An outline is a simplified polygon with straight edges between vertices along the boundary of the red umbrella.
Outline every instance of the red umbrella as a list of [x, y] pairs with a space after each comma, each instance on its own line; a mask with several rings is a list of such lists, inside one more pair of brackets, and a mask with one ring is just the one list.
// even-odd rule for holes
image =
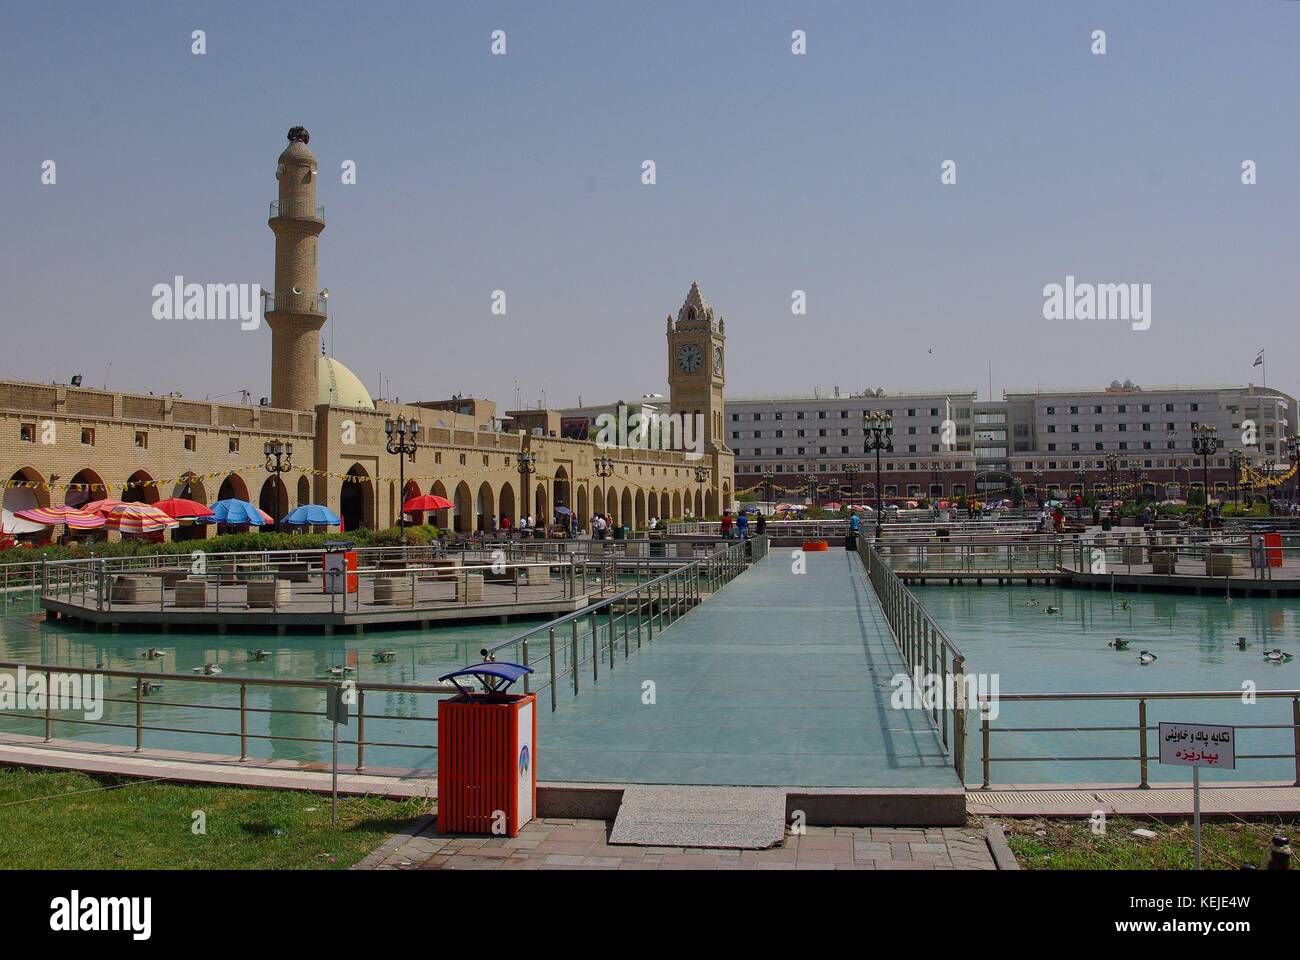
[[79, 509], [89, 513], [102, 513], [120, 505], [125, 501], [115, 498], [105, 498], [80, 505]]
[[402, 512], [438, 511], [436, 510], [454, 509], [454, 503], [438, 495], [426, 494], [414, 498], [402, 504]]
[[202, 520], [213, 516], [212, 510], [204, 504], [183, 498], [172, 498], [155, 502], [152, 506], [176, 520]]

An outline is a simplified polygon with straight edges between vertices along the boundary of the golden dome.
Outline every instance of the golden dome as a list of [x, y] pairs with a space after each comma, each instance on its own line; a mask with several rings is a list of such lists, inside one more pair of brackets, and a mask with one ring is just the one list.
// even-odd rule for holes
[[359, 378], [344, 365], [333, 357], [319, 356], [317, 370], [318, 380], [318, 404], [326, 404], [337, 407], [371, 410], [375, 409], [373, 400]]

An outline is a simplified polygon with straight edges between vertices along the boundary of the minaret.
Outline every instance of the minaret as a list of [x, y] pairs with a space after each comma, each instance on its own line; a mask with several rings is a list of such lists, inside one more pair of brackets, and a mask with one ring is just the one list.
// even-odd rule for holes
[[317, 287], [317, 241], [324, 227], [323, 208], [316, 205], [317, 160], [307, 145], [310, 138], [306, 128], [298, 126], [288, 130], [289, 146], [280, 154], [276, 172], [280, 198], [270, 208], [269, 225], [275, 235], [275, 285], [273, 294], [265, 300], [265, 318], [272, 332], [271, 404], [277, 408], [314, 409], [318, 400], [317, 372], [319, 332], [326, 318], [326, 294]]

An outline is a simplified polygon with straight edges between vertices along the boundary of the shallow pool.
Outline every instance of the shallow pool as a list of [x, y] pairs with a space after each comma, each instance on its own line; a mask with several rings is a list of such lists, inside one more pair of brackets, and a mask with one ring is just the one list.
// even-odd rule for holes
[[[998, 675], [1000, 693], [1193, 691], [1242, 689], [1247, 683], [1259, 690], [1300, 689], [1300, 605], [1294, 599], [1212, 598], [1175, 594], [1131, 593], [1023, 586], [937, 586], [916, 587], [915, 593], [966, 658], [968, 671]], [[998, 718], [992, 722], [991, 757], [1136, 757], [1140, 748], [1137, 730], [1046, 732], [999, 732], [1000, 727], [1137, 727], [1137, 703], [1100, 701], [1024, 703], [1002, 701]], [[1152, 727], [1159, 721], [1278, 725], [1288, 729], [1238, 729], [1238, 754], [1286, 754], [1288, 759], [1239, 760], [1237, 771], [1208, 771], [1205, 782], [1221, 778], [1294, 781], [1291, 700], [1259, 698], [1253, 706], [1239, 700], [1149, 701], [1147, 721]], [[992, 783], [1137, 783], [1140, 773], [1137, 759], [1049, 760], [992, 762]], [[1148, 735], [1150, 780], [1190, 780], [1187, 768], [1159, 766], [1157, 734]], [[967, 782], [980, 785], [982, 753], [978, 718], [972, 714]], [[1274, 665], [1264, 660], [1263, 649], [1278, 647], [1297, 656], [1289, 663]], [[1118, 636], [1129, 640], [1128, 650], [1118, 651], [1107, 645]], [[1145, 666], [1137, 660], [1142, 649], [1155, 654], [1157, 660]], [[1235, 644], [1244, 635], [1249, 645], [1243, 652]]]

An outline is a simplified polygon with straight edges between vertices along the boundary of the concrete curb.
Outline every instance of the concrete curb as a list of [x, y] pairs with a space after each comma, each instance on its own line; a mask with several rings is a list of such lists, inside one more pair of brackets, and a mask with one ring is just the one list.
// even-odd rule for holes
[[985, 827], [987, 843], [995, 864], [998, 870], [1021, 870], [1005, 838], [1003, 825], [996, 822], [988, 822]]

